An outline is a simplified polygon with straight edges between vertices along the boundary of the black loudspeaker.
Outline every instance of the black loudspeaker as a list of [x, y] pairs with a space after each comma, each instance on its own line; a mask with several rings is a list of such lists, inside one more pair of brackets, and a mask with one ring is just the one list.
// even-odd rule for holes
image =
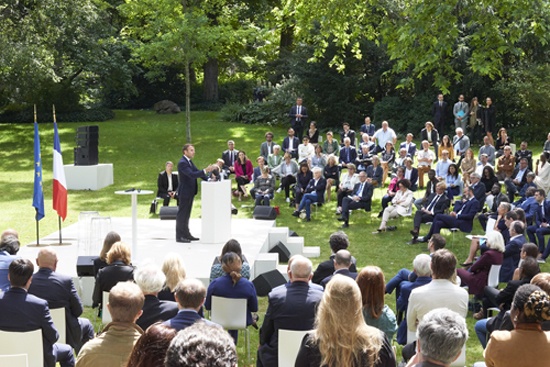
[[286, 280], [282, 274], [277, 270], [272, 270], [272, 271], [258, 275], [253, 281], [254, 286], [256, 290], [257, 296], [267, 296], [270, 291], [274, 288], [286, 283]]
[[253, 214], [253, 218], [257, 220], [275, 220], [277, 216], [277, 212], [275, 208], [270, 206], [261, 206], [259, 205], [255, 207]]
[[160, 208], [159, 215], [159, 219], [162, 220], [176, 220], [177, 213], [178, 211], [178, 207], [176, 206], [163, 206]]
[[94, 125], [86, 126], [77, 127], [76, 138], [75, 139], [77, 146], [74, 150], [74, 164], [79, 166], [94, 165], [98, 165], [98, 152], [99, 130], [98, 126]]
[[81, 166], [96, 165], [98, 164], [98, 147], [94, 146], [84, 147], [81, 146], [74, 148], [74, 161], [75, 165]]
[[279, 241], [270, 251], [269, 249], [269, 253], [278, 253], [279, 257], [279, 262], [288, 262], [290, 257], [290, 252], [283, 243]]
[[77, 274], [79, 277], [86, 276], [94, 276], [94, 269], [93, 264], [94, 260], [98, 258], [98, 256], [78, 256], [77, 261]]
[[289, 236], [292, 237], [298, 237], [298, 234], [296, 232], [289, 230]]

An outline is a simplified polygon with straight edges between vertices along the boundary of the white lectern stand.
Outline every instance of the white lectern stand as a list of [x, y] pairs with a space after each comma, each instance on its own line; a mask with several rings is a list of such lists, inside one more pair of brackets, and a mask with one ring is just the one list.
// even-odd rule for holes
[[201, 182], [201, 197], [202, 219], [201, 242], [207, 244], [224, 243], [231, 238], [231, 180], [224, 180], [222, 181], [213, 182], [205, 181]]

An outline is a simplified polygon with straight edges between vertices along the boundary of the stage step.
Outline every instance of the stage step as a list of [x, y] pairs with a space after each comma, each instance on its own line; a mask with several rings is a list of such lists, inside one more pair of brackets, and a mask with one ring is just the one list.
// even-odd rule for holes
[[254, 278], [261, 274], [277, 269], [279, 265], [279, 259], [277, 253], [258, 253], [258, 254], [254, 262], [254, 272], [253, 276]]
[[284, 276], [287, 281], [289, 281], [289, 277], [287, 271], [288, 266], [283, 264], [284, 265], [279, 265], [277, 266], [277, 270]]
[[318, 246], [304, 246], [302, 251], [303, 256], [310, 258], [320, 257], [320, 247]]

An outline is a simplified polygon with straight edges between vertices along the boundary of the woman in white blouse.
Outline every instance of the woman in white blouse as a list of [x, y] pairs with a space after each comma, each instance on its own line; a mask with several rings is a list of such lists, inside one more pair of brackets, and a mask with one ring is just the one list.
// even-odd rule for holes
[[352, 192], [355, 185], [359, 182], [359, 178], [356, 172], [356, 166], [350, 163], [348, 166], [348, 172], [342, 174], [341, 176], [338, 194], [337, 195], [337, 214], [341, 214], [343, 198], [347, 196]]
[[302, 161], [306, 160], [306, 161], [311, 158], [315, 155], [315, 149], [313, 145], [309, 143], [309, 137], [304, 135], [303, 140], [303, 144], [298, 145], [298, 163], [302, 162]]
[[550, 157], [550, 153], [545, 151], [540, 155], [540, 159], [538, 160], [536, 170], [535, 172], [537, 176], [534, 181], [538, 189], [543, 189], [547, 194], [550, 188], [550, 162], [548, 162]]
[[388, 229], [395, 230], [394, 226], [389, 227], [385, 226], [390, 218], [395, 218], [399, 216], [405, 216], [410, 214], [412, 206], [414, 199], [413, 192], [409, 188], [411, 185], [410, 181], [406, 179], [401, 179], [398, 183], [399, 189], [396, 194], [392, 200], [392, 205], [387, 207], [383, 212], [382, 221], [380, 226], [378, 230], [371, 233], [374, 234], [384, 232]]

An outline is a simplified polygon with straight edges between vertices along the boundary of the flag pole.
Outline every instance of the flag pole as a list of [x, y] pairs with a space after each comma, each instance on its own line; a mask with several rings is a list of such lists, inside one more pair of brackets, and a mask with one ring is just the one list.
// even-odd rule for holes
[[[36, 234], [37, 238], [36, 242], [36, 246], [40, 246], [39, 237], [39, 223], [38, 214], [38, 210], [39, 209], [35, 208], [36, 214], [35, 213], [36, 229]], [[37, 123], [37, 117], [36, 104], [34, 104], [34, 123]]]
[[[53, 243], [50, 245], [60, 245], [58, 246], [67, 245], [71, 245], [71, 243], [63, 243], [62, 238], [62, 223], [61, 217], [58, 212], [58, 217], [59, 237], [59, 243]], [[56, 105], [52, 104], [53, 112], [53, 118], [54, 126], [56, 123], [56, 119], [55, 106]], [[55, 180], [55, 175], [54, 178]]]

